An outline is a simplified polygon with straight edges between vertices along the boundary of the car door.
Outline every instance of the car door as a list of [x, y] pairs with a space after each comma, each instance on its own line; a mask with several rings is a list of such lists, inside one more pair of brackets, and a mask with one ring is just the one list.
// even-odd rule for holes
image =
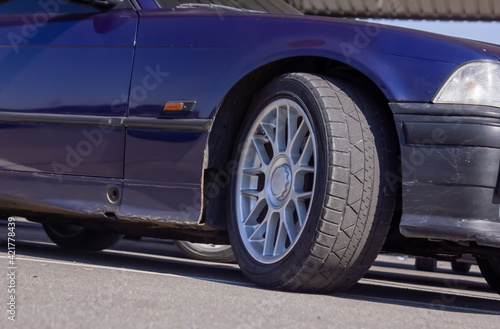
[[69, 175], [116, 178], [123, 178], [123, 170], [125, 128], [121, 126], [121, 119], [126, 113], [137, 23], [137, 13], [128, 0], [107, 11], [90, 7], [82, 2], [61, 0], [20, 1], [16, 0], [1, 0], [0, 5], [0, 172], [12, 172], [46, 174], [55, 174], [61, 177]]

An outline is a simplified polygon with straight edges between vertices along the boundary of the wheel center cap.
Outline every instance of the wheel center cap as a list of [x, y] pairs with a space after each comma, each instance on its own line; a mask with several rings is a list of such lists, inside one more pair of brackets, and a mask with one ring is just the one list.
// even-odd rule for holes
[[279, 200], [283, 200], [287, 196], [291, 186], [291, 176], [292, 178], [290, 167], [286, 164], [282, 164], [274, 170], [271, 180], [271, 190], [274, 196]]

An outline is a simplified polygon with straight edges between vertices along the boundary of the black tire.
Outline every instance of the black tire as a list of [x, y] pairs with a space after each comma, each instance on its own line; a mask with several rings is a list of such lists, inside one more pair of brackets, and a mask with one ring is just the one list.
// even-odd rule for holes
[[234, 262], [235, 258], [230, 245], [213, 245], [207, 244], [193, 243], [188, 241], [174, 240], [174, 242], [181, 251], [187, 256], [194, 259], [207, 261], [228, 263], [226, 262]]
[[79, 250], [98, 251], [109, 248], [115, 244], [121, 239], [122, 235], [113, 232], [105, 231], [97, 231], [71, 224], [49, 224], [45, 223], [43, 227], [47, 235], [54, 243], [63, 248]]
[[469, 263], [460, 262], [456, 261], [452, 261], [451, 264], [451, 265], [453, 272], [454, 272], [462, 274], [468, 274], [471, 268], [471, 264]]
[[477, 262], [481, 272], [483, 276], [492, 289], [500, 295], [500, 257], [491, 256], [487, 258], [479, 257], [477, 258]]
[[437, 260], [433, 258], [431, 258], [417, 257], [415, 261], [415, 268], [420, 271], [433, 272], [436, 270], [437, 266]]
[[233, 161], [239, 162], [243, 145], [253, 123], [266, 106], [279, 99], [286, 98], [298, 103], [306, 113], [317, 139], [317, 177], [308, 218], [296, 242], [283, 258], [272, 264], [258, 261], [246, 248], [236, 222], [236, 178], [233, 179], [230, 195], [229, 231], [232, 245], [237, 261], [244, 274], [253, 281], [265, 287], [293, 291], [328, 292], [345, 290], [352, 286], [367, 272], [381, 249], [387, 235], [395, 205], [397, 186], [389, 186], [388, 173], [398, 174], [395, 146], [396, 137], [392, 120], [387, 114], [387, 102], [360, 85], [354, 85], [343, 80], [313, 74], [293, 73], [281, 76], [266, 86], [253, 102], [245, 119], [233, 157]]

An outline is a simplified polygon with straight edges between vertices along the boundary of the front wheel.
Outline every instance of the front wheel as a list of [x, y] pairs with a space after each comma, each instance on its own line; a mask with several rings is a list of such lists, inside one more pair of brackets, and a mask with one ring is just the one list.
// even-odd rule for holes
[[234, 156], [239, 169], [231, 184], [229, 232], [237, 262], [245, 275], [255, 282], [266, 287], [297, 291], [335, 291], [347, 289], [359, 280], [368, 270], [381, 248], [388, 231], [395, 201], [396, 186], [390, 186], [385, 178], [388, 173], [397, 174], [391, 141], [396, 140], [393, 131], [381, 117], [386, 109], [380, 100], [368, 92], [341, 80], [310, 74], [295, 73], [282, 76], [270, 83], [257, 97], [245, 119]]
[[485, 257], [487, 258], [479, 257], [477, 258], [477, 262], [482, 274], [487, 282], [493, 290], [500, 294], [500, 257], [495, 256]]
[[64, 248], [71, 249], [95, 251], [99, 251], [111, 247], [121, 239], [122, 235], [113, 232], [105, 231], [97, 231], [72, 224], [61, 224], [63, 223], [51, 224], [46, 223], [42, 225], [49, 238], [57, 245]]

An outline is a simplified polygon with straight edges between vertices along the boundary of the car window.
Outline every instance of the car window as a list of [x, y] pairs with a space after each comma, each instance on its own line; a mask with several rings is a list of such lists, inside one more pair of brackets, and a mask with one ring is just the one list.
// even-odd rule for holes
[[219, 10], [238, 11], [254, 11], [271, 13], [292, 14], [302, 14], [301, 12], [281, 0], [156, 0], [157, 4], [162, 8], [199, 8]]
[[[48, 14], [52, 16], [58, 14], [89, 14], [102, 12], [100, 11], [102, 10], [94, 8], [89, 5], [80, 2], [76, 2], [68, 0], [38, 0], [40, 1], [32, 0], [27, 1], [13, 0], [0, 0], [0, 15], [15, 15], [34, 14], [38, 13], [43, 14]], [[117, 6], [116, 8], [129, 8], [131, 7], [128, 0], [124, 0], [122, 5]]]

